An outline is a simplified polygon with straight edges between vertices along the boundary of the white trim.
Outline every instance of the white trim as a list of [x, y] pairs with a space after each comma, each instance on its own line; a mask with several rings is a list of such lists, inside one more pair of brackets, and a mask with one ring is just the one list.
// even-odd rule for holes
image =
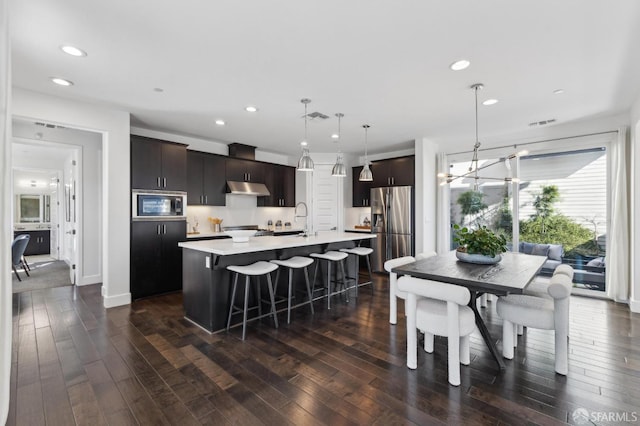
[[607, 296], [606, 292], [585, 289], [581, 288], [574, 287], [570, 290], [572, 295], [581, 296], [606, 300], [612, 300]]
[[640, 300], [632, 300], [634, 299], [630, 300], [629, 304], [631, 312], [638, 313], [640, 313]]
[[103, 304], [105, 308], [110, 308], [125, 305], [131, 304], [131, 294], [130, 292], [112, 296], [108, 296], [104, 295], [104, 287], [102, 287], [103, 299]]
[[82, 286], [101, 283], [102, 282], [102, 278], [101, 274], [96, 274], [94, 275], [77, 277], [77, 280], [76, 285], [78, 286]]

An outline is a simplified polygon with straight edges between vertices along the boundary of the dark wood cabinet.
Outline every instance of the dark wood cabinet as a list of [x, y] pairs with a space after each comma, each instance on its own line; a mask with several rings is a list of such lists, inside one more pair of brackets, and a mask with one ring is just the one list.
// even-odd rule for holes
[[376, 161], [372, 163], [371, 168], [373, 176], [373, 182], [371, 187], [404, 186], [413, 186], [415, 183], [415, 156], [407, 156], [384, 160]]
[[226, 180], [231, 181], [265, 183], [264, 168], [264, 163], [249, 160], [234, 158], [226, 158]]
[[185, 145], [135, 135], [131, 135], [131, 189], [143, 189], [181, 191], [187, 191], [186, 167], [187, 159]]
[[36, 230], [34, 231], [20, 231], [14, 233], [14, 238], [19, 235], [26, 234], [30, 236], [29, 242], [25, 250], [24, 255], [35, 255], [50, 254], [50, 246], [51, 242], [50, 237], [50, 230]]
[[136, 221], [131, 224], [131, 269], [130, 286], [132, 298], [136, 299], [181, 290], [182, 286], [182, 253], [177, 243], [186, 240], [186, 221]]
[[226, 204], [226, 178], [225, 171], [226, 157], [217, 155], [194, 151], [187, 151], [187, 205], [196, 205], [223, 206]]
[[257, 205], [260, 207], [295, 207], [295, 168], [283, 165], [263, 163], [264, 178], [264, 182], [271, 194], [270, 196], [258, 197]]
[[352, 202], [353, 207], [370, 207], [370, 190], [372, 187], [372, 182], [362, 181], [359, 180], [359, 175], [363, 168], [362, 165], [358, 167], [353, 167], [353, 171]]

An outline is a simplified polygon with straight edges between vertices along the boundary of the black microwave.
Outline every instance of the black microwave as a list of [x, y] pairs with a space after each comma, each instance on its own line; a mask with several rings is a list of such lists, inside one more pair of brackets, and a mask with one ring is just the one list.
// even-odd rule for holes
[[153, 218], [166, 219], [184, 219], [186, 215], [185, 209], [186, 207], [186, 193], [180, 192], [163, 193], [134, 191], [132, 194], [132, 219], [149, 219]]

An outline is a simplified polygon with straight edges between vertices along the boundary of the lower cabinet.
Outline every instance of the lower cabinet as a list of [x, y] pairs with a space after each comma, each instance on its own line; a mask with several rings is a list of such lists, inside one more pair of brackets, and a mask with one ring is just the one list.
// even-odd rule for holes
[[19, 235], [26, 234], [30, 235], [29, 242], [25, 250], [24, 255], [33, 255], [50, 254], [50, 230], [38, 230], [36, 231], [22, 231], [14, 233], [14, 238]]
[[136, 299], [181, 290], [182, 286], [182, 252], [177, 243], [186, 240], [186, 221], [136, 221], [131, 224], [131, 265], [130, 288], [133, 299]]

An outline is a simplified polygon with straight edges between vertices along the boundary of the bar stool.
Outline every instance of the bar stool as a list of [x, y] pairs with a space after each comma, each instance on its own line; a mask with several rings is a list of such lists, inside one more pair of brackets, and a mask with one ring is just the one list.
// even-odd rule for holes
[[[346, 288], [346, 277], [343, 260], [349, 257], [347, 253], [336, 251], [328, 251], [324, 253], [311, 253], [310, 256], [319, 260], [316, 264], [316, 267], [314, 272], [313, 289], [315, 291], [315, 284], [320, 260], [327, 260], [327, 309], [330, 309], [330, 302], [332, 293], [331, 290], [331, 284], [332, 280], [331, 275], [331, 264], [338, 261], [342, 274], [342, 287]], [[348, 292], [347, 294], [347, 303], [348, 301]]]
[[[287, 324], [291, 323], [290, 322], [291, 305], [292, 297], [293, 275], [294, 269], [303, 269], [309, 301], [311, 312], [314, 315], [313, 301], [308, 274], [308, 266], [313, 263], [313, 259], [299, 256], [295, 256], [285, 260], [271, 260], [270, 262], [279, 266], [288, 268], [289, 275], [288, 286], [288, 294], [287, 301], [288, 299], [287, 316]], [[276, 274], [276, 281], [274, 291], [275, 294], [277, 288], [280, 271], [279, 268]]]
[[374, 289], [372, 273], [370, 261], [370, 255], [373, 251], [373, 248], [363, 247], [354, 247], [352, 248], [341, 248], [340, 251], [345, 253], [354, 255], [355, 259], [355, 279], [355, 291], [356, 299], [358, 296], [358, 292], [359, 264], [359, 259], [361, 256], [365, 256], [369, 275], [369, 281], [361, 284], [363, 285], [371, 283], [371, 290], [373, 295]]
[[[260, 276], [266, 275], [271, 305], [271, 313], [273, 316], [275, 328], [279, 328], [276, 314], [274, 294], [270, 273], [279, 268], [278, 265], [264, 261], [259, 261], [252, 264], [243, 266], [231, 265], [227, 266], [227, 269], [235, 273], [227, 324], [227, 331], [229, 330], [231, 321], [232, 314], [243, 312], [243, 317], [242, 340], [245, 340], [248, 308], [248, 303], [250, 280], [251, 275], [257, 277], [258, 282], [256, 288], [256, 297], [258, 301], [259, 318], [262, 316], [261, 302], [262, 303], [259, 284], [260, 280]], [[246, 278], [245, 282], [244, 305], [242, 310], [234, 306], [238, 280], [239, 275], [243, 274]]]

